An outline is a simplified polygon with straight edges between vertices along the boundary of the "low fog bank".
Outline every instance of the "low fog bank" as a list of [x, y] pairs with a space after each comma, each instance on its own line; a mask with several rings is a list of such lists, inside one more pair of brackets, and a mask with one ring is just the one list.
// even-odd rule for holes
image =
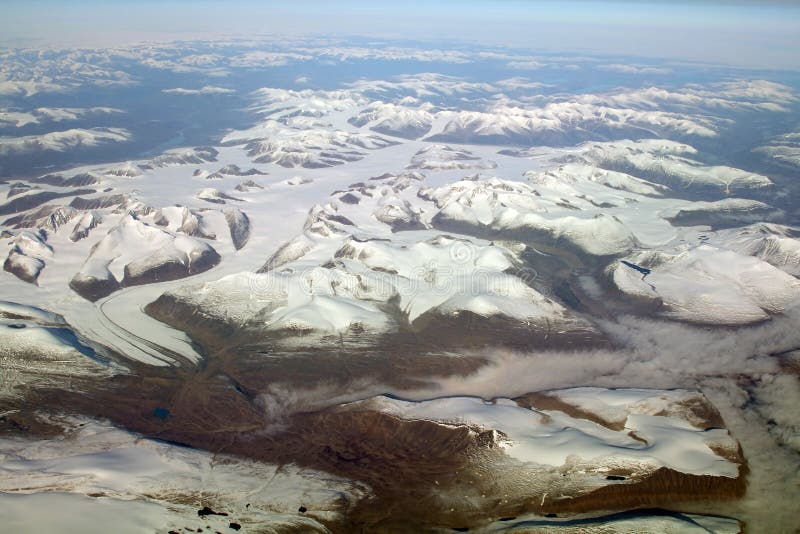
[[578, 352], [538, 352], [523, 354], [505, 351], [492, 351], [484, 355], [492, 362], [473, 375], [463, 379], [449, 378], [440, 380], [437, 387], [428, 391], [405, 392], [405, 396], [418, 399], [447, 395], [474, 395], [486, 398], [517, 395], [531, 391], [580, 386], [701, 389], [720, 411], [730, 431], [741, 443], [750, 467], [748, 495], [740, 502], [714, 504], [714, 511], [738, 517], [760, 531], [782, 532], [796, 523], [796, 496], [800, 487], [800, 384], [796, 373], [782, 367], [779, 355], [800, 347], [800, 307], [799, 303], [782, 316], [762, 325], [735, 329], [703, 328], [677, 323], [626, 317], [617, 322], [600, 324], [603, 330], [625, 349]]
[[439, 380], [437, 389], [414, 392], [413, 398], [447, 395], [477, 395], [486, 398], [517, 395], [531, 391], [580, 386], [666, 388], [696, 388], [710, 377], [759, 380], [766, 376], [780, 372], [780, 361], [775, 355], [800, 347], [800, 302], [784, 314], [762, 325], [740, 328], [705, 328], [678, 323], [625, 316], [616, 322], [600, 322], [600, 328], [622, 349], [572, 352], [548, 351], [525, 353], [497, 350], [480, 353], [492, 363], [467, 378], [448, 378]]
[[278, 432], [289, 414], [315, 410], [380, 394], [389, 394], [408, 399], [422, 400], [445, 396], [512, 397], [528, 392], [580, 386], [654, 388], [684, 388], [702, 390], [720, 411], [730, 431], [741, 443], [751, 470], [747, 497], [739, 502], [713, 504], [713, 511], [705, 505], [686, 505], [689, 509], [726, 514], [740, 518], [759, 530], [783, 531], [796, 520], [796, 497], [800, 483], [800, 388], [797, 374], [782, 365], [780, 355], [800, 347], [800, 306], [800, 302], [785, 314], [761, 325], [743, 328], [709, 328], [626, 316], [615, 322], [604, 322], [599, 326], [621, 349], [572, 352], [547, 351], [523, 353], [501, 350], [486, 350], [477, 354], [490, 362], [475, 373], [464, 377], [430, 378], [430, 387], [411, 391], [400, 391], [364, 380], [355, 380], [346, 385], [320, 383], [308, 391], [274, 385], [258, 399], [272, 430]]

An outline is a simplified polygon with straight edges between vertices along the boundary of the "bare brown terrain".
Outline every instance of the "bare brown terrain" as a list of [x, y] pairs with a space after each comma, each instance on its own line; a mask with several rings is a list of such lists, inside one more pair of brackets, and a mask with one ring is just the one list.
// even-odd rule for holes
[[[495, 520], [533, 514], [562, 516], [592, 511], [627, 510], [642, 507], [668, 507], [674, 503], [741, 498], [746, 488], [746, 464], [740, 451], [718, 451], [741, 466], [739, 478], [689, 475], [665, 468], [648, 471], [628, 470], [598, 471], [590, 463], [553, 468], [521, 463], [506, 456], [499, 444], [506, 437], [492, 429], [422, 420], [406, 420], [354, 404], [324, 403], [320, 406], [287, 406], [277, 412], [264, 405], [264, 394], [273, 386], [310, 389], [311, 384], [333, 384], [332, 391], [344, 391], [357, 378], [399, 386], [418, 384], [433, 371], [442, 375], [468, 373], [485, 363], [479, 360], [431, 354], [367, 359], [353, 354], [350, 364], [330, 353], [263, 356], [247, 348], [210, 355], [202, 367], [140, 368], [99, 383], [87, 379], [72, 383], [71, 391], [39, 387], [28, 392], [17, 413], [0, 419], [0, 429], [16, 434], [52, 436], [59, 431], [36, 414], [68, 411], [105, 419], [146, 436], [197, 448], [281, 464], [293, 464], [332, 473], [367, 485], [374, 493], [360, 501], [342, 503], [343, 520], [317, 518], [334, 532], [432, 532], [479, 527]], [[616, 424], [604, 421], [543, 393], [531, 393], [516, 399], [521, 406], [560, 411], [618, 429]], [[724, 422], [709, 403], [696, 403], [687, 407], [698, 427], [719, 427]], [[157, 409], [168, 409], [168, 417], [155, 417]]]

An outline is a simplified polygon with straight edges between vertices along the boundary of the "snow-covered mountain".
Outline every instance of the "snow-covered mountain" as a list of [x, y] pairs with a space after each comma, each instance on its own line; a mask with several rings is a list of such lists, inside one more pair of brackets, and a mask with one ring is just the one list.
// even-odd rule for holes
[[[641, 252], [611, 266], [608, 271], [616, 287], [628, 297], [659, 303], [660, 313], [692, 322], [720, 325], [748, 324], [767, 320], [773, 315], [783, 313], [800, 296], [800, 280], [757, 258], [744, 256], [730, 250], [722, 250], [704, 244], [699, 246], [674, 252]], [[650, 270], [645, 276], [638, 267]]]
[[687, 157], [697, 153], [694, 148], [686, 144], [654, 139], [645, 139], [634, 142], [628, 141], [608, 143], [593, 143], [582, 146], [585, 151], [579, 159], [602, 168], [630, 173], [677, 190], [688, 190], [695, 194], [701, 194], [712, 191], [719, 195], [729, 196], [755, 190], [768, 189], [773, 185], [771, 180], [766, 176], [726, 166], [706, 166]]
[[[660, 531], [665, 529], [734, 532], [765, 517], [753, 500], [758, 493], [794, 514], [798, 333], [795, 327], [800, 309], [800, 224], [794, 166], [798, 99], [794, 88], [771, 81], [738, 79], [708, 66], [683, 65], [527, 54], [505, 49], [443, 50], [306, 38], [296, 41], [226, 40], [74, 51], [0, 51], [0, 171], [9, 176], [0, 180], [0, 402], [0, 457], [0, 513], [12, 531], [42, 507], [63, 513], [64, 526], [85, 532], [82, 516], [107, 517], [135, 530], [257, 529], [320, 532], [381, 531]], [[148, 115], [141, 97], [165, 103], [162, 116]], [[93, 163], [83, 158], [91, 147], [109, 149]], [[367, 76], [352, 75], [369, 62], [383, 62]], [[113, 88], [132, 87], [117, 107]]]
[[432, 126], [435, 119], [434, 114], [430, 110], [431, 106], [422, 106], [417, 109], [379, 101], [371, 104], [349, 119], [349, 123], [357, 127], [362, 127], [366, 126], [371, 130], [381, 134], [410, 139], [417, 139], [428, 133]]
[[104, 128], [82, 129], [75, 128], [69, 130], [50, 132], [45, 134], [6, 139], [0, 139], [0, 156], [7, 156], [19, 153], [32, 153], [52, 151], [59, 152], [97, 146], [108, 143], [119, 143], [128, 141], [131, 137], [130, 132], [121, 128]]
[[245, 150], [255, 163], [274, 163], [287, 168], [299, 167], [312, 168], [329, 167], [359, 160], [366, 156], [367, 151], [393, 146], [394, 142], [373, 134], [349, 132], [340, 130], [330, 130], [313, 127], [306, 128], [288, 127], [279, 122], [270, 120], [258, 127], [256, 131], [249, 131], [238, 134], [229, 134], [223, 141], [232, 144], [244, 144]]
[[483, 170], [496, 168], [496, 163], [489, 161], [485, 161], [467, 150], [454, 148], [450, 146], [438, 144], [433, 144], [421, 149], [412, 157], [408, 169], [434, 170], [477, 169]]
[[56, 108], [40, 107], [30, 111], [4, 110], [0, 109], [0, 127], [10, 125], [10, 126], [21, 127], [33, 124], [52, 122], [69, 122], [97, 115], [101, 115], [118, 113], [122, 113], [122, 110], [109, 107], [75, 108]]
[[[562, 198], [558, 192], [553, 196], [545, 196], [531, 185], [494, 178], [486, 180], [464, 180], [439, 188], [420, 191], [423, 197], [434, 202], [439, 210], [431, 219], [434, 225], [445, 230], [472, 233], [489, 237], [512, 236], [523, 241], [534, 241], [549, 246], [565, 246], [593, 255], [614, 255], [628, 250], [636, 244], [635, 236], [620, 219], [601, 213], [574, 214], [585, 210]], [[582, 199], [578, 199], [591, 207], [596, 208]]]
[[800, 167], [800, 133], [792, 132], [783, 135], [773, 139], [771, 143], [754, 149], [755, 152], [762, 154], [778, 164], [785, 165], [791, 168], [795, 168]]
[[[93, 245], [89, 255], [80, 270], [70, 281], [70, 287], [87, 299], [93, 301], [103, 297], [122, 287], [185, 277], [207, 270], [219, 262], [220, 256], [211, 245], [188, 236], [180, 236], [147, 224], [128, 214], [99, 241]], [[192, 221], [182, 230], [193, 230]]]

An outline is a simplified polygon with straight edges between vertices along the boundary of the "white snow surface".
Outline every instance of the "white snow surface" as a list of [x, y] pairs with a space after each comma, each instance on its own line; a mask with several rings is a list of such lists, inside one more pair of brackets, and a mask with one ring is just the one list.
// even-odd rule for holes
[[524, 174], [532, 184], [560, 190], [564, 193], [576, 196], [586, 193], [581, 190], [586, 182], [596, 183], [617, 190], [641, 195], [654, 196], [662, 196], [665, 190], [663, 186], [620, 172], [612, 171], [585, 164], [569, 163], [547, 171], [529, 171]]
[[572, 522], [572, 518], [543, 522], [539, 516], [531, 516], [528, 523], [524, 516], [517, 518], [515, 523], [499, 522], [488, 527], [485, 532], [495, 532], [514, 531], [514, 525], [518, 523], [523, 530], [538, 534], [554, 531], [575, 532], [582, 534], [605, 534], [609, 533], [642, 534], [739, 534], [742, 529], [738, 520], [726, 517], [681, 513], [670, 516], [653, 516], [643, 515], [636, 517], [615, 516], [582, 518], [577, 524]]
[[776, 137], [770, 144], [754, 149], [755, 152], [762, 154], [776, 162], [794, 168], [800, 167], [800, 132], [792, 132]]
[[[496, 164], [490, 175], [466, 176], [466, 170], [453, 168], [430, 171], [427, 177], [399, 177], [417, 154], [440, 150], [428, 141], [376, 134], [368, 129], [386, 120], [394, 128], [425, 125], [433, 118], [428, 136], [437, 135], [460, 114], [449, 99], [471, 96], [470, 107], [492, 116], [485, 133], [512, 132], [490, 126], [528, 118], [534, 130], [550, 120], [604, 120], [601, 107], [618, 110], [606, 115], [610, 124], [625, 120], [636, 127], [674, 134], [678, 139], [716, 129], [715, 119], [696, 110], [712, 100], [714, 109], [741, 109], [771, 105], [786, 106], [795, 98], [789, 88], [765, 82], [672, 90], [621, 90], [603, 95], [575, 95], [576, 105], [548, 105], [535, 83], [516, 79], [489, 85], [431, 73], [384, 80], [362, 80], [343, 90], [290, 90], [264, 87], [253, 95], [259, 123], [251, 129], [226, 134], [223, 147], [181, 147], [148, 160], [84, 166], [64, 171], [64, 177], [91, 172], [109, 192], [83, 195], [88, 201], [104, 198], [108, 206], [90, 210], [49, 232], [45, 245], [54, 251], [33, 287], [1, 271], [0, 298], [58, 310], [76, 330], [135, 359], [161, 365], [172, 359], [139, 341], [143, 339], [198, 360], [185, 335], [149, 318], [141, 309], [163, 292], [224, 279], [237, 281], [238, 292], [215, 294], [217, 313], [244, 321], [266, 308], [275, 313], [276, 302], [246, 295], [252, 283], [263, 286], [262, 275], [251, 274], [274, 254], [290, 272], [269, 275], [305, 287], [306, 274], [330, 260], [347, 239], [389, 239], [381, 253], [391, 252], [391, 263], [414, 253], [425, 243], [442, 235], [431, 222], [436, 215], [502, 232], [534, 230], [594, 256], [632, 254], [634, 250], [670, 250], [681, 238], [692, 243], [705, 228], [674, 228], [663, 218], [679, 209], [706, 208], [705, 204], [673, 199], [665, 187], [632, 175], [600, 168], [587, 155], [595, 148], [634, 155], [644, 161], [678, 161], [683, 171], [706, 175], [722, 192], [728, 185], [760, 189], [764, 180], [744, 171], [699, 166], [697, 151], [683, 142], [660, 139], [590, 143], [574, 148], [533, 147], [505, 155], [492, 145], [468, 145], [446, 141], [452, 152], [479, 159], [463, 161]], [[436, 254], [429, 258], [436, 267], [410, 279], [372, 269], [379, 254], [368, 260], [341, 260], [332, 279], [353, 280], [357, 274], [373, 280], [369, 295], [335, 294], [328, 288], [312, 300], [281, 304], [287, 324], [313, 324], [328, 330], [340, 328], [347, 318], [378, 328], [392, 328], [392, 321], [371, 312], [395, 292], [410, 285], [418, 289], [402, 298], [402, 306], [415, 316], [438, 305], [445, 314], [464, 308], [485, 315], [503, 312], [525, 320], [559, 312], [559, 305], [516, 285], [501, 269], [458, 263]], [[134, 256], [157, 248], [138, 239], [123, 243], [99, 262], [89, 258], [92, 246], [116, 248], [113, 243], [98, 244], [132, 212], [160, 243], [163, 233], [174, 236], [200, 230], [193, 238], [215, 249], [223, 258], [217, 267], [190, 279], [129, 288], [91, 305], [69, 289], [68, 282], [79, 271], [117, 277]], [[232, 191], [243, 179], [216, 172], [230, 163], [246, 169], [261, 155], [267, 156], [259, 182], [265, 189], [236, 190], [237, 206], [250, 219], [250, 238], [240, 251], [233, 246], [220, 208], [194, 196], [209, 185], [203, 176], [220, 174], [213, 186], [219, 191]], [[780, 234], [762, 252], [733, 239], [713, 246], [742, 255], [756, 255], [791, 273], [793, 236]], [[503, 291], [448, 292], [424, 279], [436, 272], [453, 272], [449, 286], [471, 286], [480, 270], [481, 288], [501, 287]], [[344, 312], [333, 321], [321, 319], [327, 298], [340, 299]], [[303, 229], [311, 205], [332, 205], [326, 216]], [[392, 232], [391, 221], [416, 221], [413, 231]], [[332, 191], [350, 191], [359, 204], [347, 205]], [[455, 239], [465, 238], [479, 251], [491, 243], [455, 233]], [[683, 107], [666, 115], [653, 114], [665, 102]], [[166, 214], [167, 227], [154, 224], [159, 208]], [[278, 164], [273, 155], [288, 165], [312, 164], [301, 171]], [[490, 100], [480, 98], [487, 93], [517, 95]], [[360, 116], [371, 119], [361, 127], [350, 120]], [[352, 221], [353, 227], [329, 218], [338, 215]], [[65, 209], [71, 197], [50, 202]], [[358, 181], [368, 185], [363, 191], [349, 187]], [[36, 184], [43, 191], [62, 191], [45, 184]], [[197, 69], [214, 58], [198, 58]], [[314, 167], [325, 159], [335, 167]], [[370, 180], [394, 172], [394, 179]], [[299, 308], [317, 309], [310, 316]], [[0, 184], [0, 196], [10, 187]], [[114, 74], [114, 83], [127, 83]]]
[[44, 134], [14, 138], [0, 138], [0, 155], [10, 155], [16, 153], [25, 153], [50, 151], [61, 152], [87, 147], [95, 147], [107, 143], [121, 143], [131, 139], [131, 132], [121, 128], [99, 128], [85, 129], [75, 128], [69, 130], [50, 132]]
[[529, 145], [537, 144], [535, 140], [567, 139], [583, 130], [599, 126], [625, 134], [630, 132], [672, 134], [703, 137], [712, 137], [716, 135], [714, 123], [701, 117], [690, 117], [682, 114], [659, 111], [639, 110], [621, 107], [614, 107], [573, 101], [551, 103], [535, 108], [525, 108], [514, 102], [501, 103], [482, 111], [462, 111], [455, 113], [442, 130], [442, 135], [448, 138], [468, 138], [476, 143], [487, 142], [503, 144], [503, 140], [517, 146], [521, 141]]
[[[579, 324], [564, 307], [529, 287], [521, 280], [504, 272], [516, 261], [512, 253], [503, 248], [440, 235], [426, 240], [394, 244], [376, 240], [361, 242], [351, 239], [334, 241], [342, 244], [333, 255], [337, 267], [324, 269], [310, 259], [316, 244], [307, 238], [305, 247], [296, 241], [301, 259], [290, 260], [275, 270], [260, 274], [242, 273], [200, 286], [192, 286], [173, 292], [176, 297], [196, 305], [206, 313], [236, 324], [261, 323], [269, 330], [282, 329], [340, 332], [356, 326], [377, 332], [396, 329], [395, 321], [380, 308], [390, 300], [398, 299], [399, 306], [412, 322], [425, 312], [434, 311], [445, 315], [467, 310], [483, 316], [501, 315], [525, 322], [550, 320]], [[320, 255], [332, 244], [328, 243], [316, 249]], [[283, 251], [292, 259], [297, 256], [288, 248]]]
[[774, 184], [767, 176], [723, 165], [710, 166], [702, 164], [686, 156], [695, 154], [696, 150], [691, 146], [671, 141], [656, 139], [645, 139], [636, 141], [621, 141], [597, 143], [588, 143], [582, 146], [584, 160], [602, 167], [607, 165], [620, 166], [652, 174], [656, 176], [661, 175], [677, 181], [684, 187], [688, 188], [697, 185], [717, 188], [727, 196], [742, 190], [766, 188]]
[[[583, 388], [575, 392], [568, 390], [558, 393], [565, 401], [598, 406], [604, 409], [626, 410], [625, 429], [616, 431], [588, 420], [575, 418], [556, 410], [538, 411], [519, 406], [513, 400], [500, 398], [487, 401], [472, 397], [450, 397], [418, 402], [407, 401], [386, 397], [376, 397], [346, 406], [351, 409], [373, 409], [409, 420], [429, 420], [448, 424], [469, 424], [483, 429], [500, 431], [509, 439], [504, 445], [504, 452], [519, 461], [557, 467], [576, 457], [599, 466], [624, 464], [646, 466], [651, 469], [667, 467], [687, 474], [738, 477], [739, 470], [736, 464], [716, 454], [708, 445], [722, 445], [735, 448], [735, 442], [725, 429], [701, 430], [682, 418], [655, 415], [665, 404], [681, 399], [685, 392], [642, 390], [588, 390]], [[635, 432], [646, 444], [630, 436], [628, 432]]]
[[437, 144], [432, 144], [418, 151], [412, 158], [408, 168], [434, 171], [464, 169], [492, 169], [498, 165], [492, 161], [485, 161], [468, 150], [456, 148], [447, 145]]
[[107, 107], [77, 108], [48, 107], [41, 107], [28, 111], [5, 110], [0, 107], [0, 125], [6, 124], [18, 127], [22, 127], [31, 124], [37, 124], [49, 122], [65, 122], [74, 121], [88, 116], [121, 113], [123, 110]]
[[715, 243], [743, 254], [756, 257], [796, 277], [800, 277], [800, 241], [797, 237], [800, 231], [789, 227], [775, 224], [761, 223], [738, 229], [733, 229], [720, 232], [716, 237], [711, 239]]
[[652, 270], [643, 280], [643, 274], [618, 261], [608, 268], [616, 288], [630, 296], [663, 302], [665, 316], [677, 319], [707, 324], [742, 325], [769, 319], [770, 315], [780, 313], [795, 303], [800, 295], [800, 281], [766, 262], [756, 258], [704, 244], [693, 247], [685, 247], [672, 253], [664, 252], [641, 252], [626, 259], [630, 262]]
[[636, 238], [628, 227], [615, 216], [583, 210], [576, 206], [565, 207], [562, 195], [557, 191], [551, 194], [541, 193], [533, 186], [492, 177], [486, 180], [464, 180], [442, 187], [425, 191], [425, 195], [435, 201], [440, 210], [438, 215], [449, 221], [459, 222], [478, 227], [486, 227], [495, 231], [528, 229], [545, 233], [553, 240], [563, 239], [589, 254], [600, 255], [617, 254], [631, 249], [636, 243]]
[[391, 103], [376, 101], [360, 111], [350, 119], [350, 123], [359, 127], [365, 126], [371, 130], [389, 135], [407, 138], [418, 138], [427, 133], [433, 125], [435, 117], [431, 110], [433, 106], [421, 106], [417, 109]]
[[[9, 511], [3, 517], [15, 524], [28, 520], [34, 524], [49, 525], [56, 519], [49, 514], [67, 510], [73, 505], [96, 521], [104, 517], [120, 527], [114, 531], [131, 532], [163, 531], [190, 525], [202, 528], [211, 521], [222, 531], [231, 520], [242, 524], [279, 521], [282, 514], [295, 514], [300, 506], [305, 506], [311, 514], [333, 517], [342, 512], [341, 503], [344, 494], [349, 500], [365, 495], [366, 489], [344, 479], [316, 471], [288, 465], [280, 466], [197, 450], [148, 439], [113, 427], [106, 423], [92, 420], [75, 420], [67, 422], [75, 428], [68, 436], [50, 440], [1, 439], [0, 447], [0, 510]], [[73, 533], [88, 524], [75, 516], [75, 508], [58, 522]], [[229, 517], [198, 517], [197, 512], [204, 505], [230, 513]], [[27, 516], [23, 513], [38, 505], [48, 505], [54, 508]], [[87, 494], [103, 494], [99, 499], [88, 499]]]
[[90, 254], [80, 271], [74, 276], [78, 280], [93, 279], [104, 280], [113, 278], [120, 282], [124, 279], [126, 267], [130, 276], [137, 276], [161, 264], [171, 261], [177, 261], [188, 266], [202, 253], [211, 250], [211, 246], [200, 240], [184, 235], [176, 235], [145, 223], [131, 215], [126, 215], [117, 226], [110, 230], [105, 237], [94, 245]]

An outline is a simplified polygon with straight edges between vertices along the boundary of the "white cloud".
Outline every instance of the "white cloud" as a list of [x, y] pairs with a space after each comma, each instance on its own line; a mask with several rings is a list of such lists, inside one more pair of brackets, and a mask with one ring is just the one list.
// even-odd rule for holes
[[437, 49], [410, 48], [393, 46], [377, 47], [365, 47], [340, 46], [336, 47], [304, 49], [301, 51], [341, 61], [358, 60], [380, 60], [401, 61], [440, 62], [462, 64], [474, 61], [474, 57], [472, 53], [453, 50]]
[[197, 89], [176, 88], [163, 90], [162, 92], [168, 94], [193, 95], [231, 94], [236, 90], [215, 86], [211, 86], [207, 85]]
[[672, 69], [666, 68], [643, 66], [639, 66], [628, 64], [608, 64], [604, 65], [599, 65], [597, 68], [604, 71], [624, 73], [629, 74], [652, 74], [663, 75], [673, 73]]
[[537, 70], [542, 68], [546, 66], [546, 65], [537, 61], [511, 61], [506, 64], [510, 68], [520, 70]]
[[540, 82], [534, 82], [522, 77], [513, 77], [495, 82], [495, 85], [506, 90], [518, 90], [527, 89], [531, 90], [540, 89], [553, 86], [551, 85]]
[[291, 52], [272, 52], [256, 50], [237, 55], [231, 58], [229, 62], [230, 66], [235, 67], [253, 68], [262, 67], [267, 67], [284, 66], [292, 63], [312, 60], [315, 56]]

